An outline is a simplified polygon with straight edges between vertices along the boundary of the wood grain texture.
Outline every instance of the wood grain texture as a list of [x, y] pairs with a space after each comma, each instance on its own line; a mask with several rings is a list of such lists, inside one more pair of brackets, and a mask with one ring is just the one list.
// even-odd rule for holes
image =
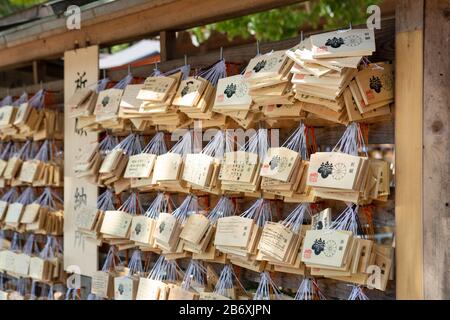
[[172, 59], [175, 52], [176, 44], [176, 33], [173, 31], [161, 31], [160, 34], [160, 57], [161, 61], [166, 61]]
[[[423, 254], [422, 173], [423, 162], [422, 155], [423, 92], [423, 30], [415, 29], [417, 25], [416, 19], [423, 15], [423, 1], [411, 1], [401, 0], [398, 4], [396, 15], [397, 30], [396, 37], [396, 63], [395, 86], [395, 97], [396, 105], [395, 114], [396, 174], [396, 195], [395, 199], [396, 211], [396, 255], [397, 299], [423, 299]], [[408, 28], [408, 22], [414, 25]], [[415, 10], [422, 10], [422, 14]], [[411, 29], [412, 31], [398, 31]], [[422, 6], [416, 4], [422, 2]]]
[[450, 179], [450, 139], [449, 135], [450, 117], [449, 97], [450, 77], [450, 48], [449, 44], [450, 26], [450, 0], [427, 0], [425, 6], [424, 57], [424, 86], [423, 165], [423, 204], [424, 226], [424, 290], [426, 299], [450, 299], [450, 245]]
[[38, 33], [31, 28], [21, 31], [11, 32], [0, 39], [0, 67], [53, 55], [61, 55], [65, 51], [74, 49], [77, 42], [80, 46], [116, 44], [139, 38], [157, 35], [161, 30], [183, 30], [193, 27], [249, 14], [299, 2], [299, 0], [247, 0], [233, 1], [211, 0], [207, 1], [189, 0], [161, 0], [149, 1], [136, 0], [132, 1], [118, 1], [91, 9], [83, 13], [83, 19], [81, 29], [67, 31], [65, 17], [50, 20], [46, 23], [38, 24], [34, 26]]

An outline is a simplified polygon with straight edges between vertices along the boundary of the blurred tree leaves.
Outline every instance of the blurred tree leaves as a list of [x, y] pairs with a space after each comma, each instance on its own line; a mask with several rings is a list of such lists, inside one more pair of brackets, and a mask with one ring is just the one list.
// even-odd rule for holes
[[348, 26], [351, 21], [353, 25], [364, 24], [368, 16], [366, 12], [368, 5], [377, 4], [381, 2], [380, 0], [312, 0], [297, 4], [220, 22], [191, 29], [190, 32], [196, 39], [199, 44], [207, 40], [213, 30], [226, 34], [230, 40], [236, 37], [247, 38], [254, 35], [257, 40], [268, 40], [272, 41], [284, 39], [297, 36], [300, 28], [303, 26], [309, 26], [315, 29], [322, 24], [324, 29], [334, 29]]
[[20, 10], [31, 7], [35, 5], [43, 3], [49, 1], [47, 0], [0, 0], [0, 17], [3, 16], [8, 15], [19, 10]]

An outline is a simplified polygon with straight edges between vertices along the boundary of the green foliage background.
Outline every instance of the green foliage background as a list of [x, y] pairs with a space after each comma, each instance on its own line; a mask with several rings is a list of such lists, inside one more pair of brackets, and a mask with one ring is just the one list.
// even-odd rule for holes
[[267, 11], [212, 24], [191, 29], [191, 34], [201, 43], [207, 40], [213, 30], [226, 34], [230, 40], [236, 37], [248, 38], [253, 35], [257, 40], [268, 40], [275, 41], [297, 36], [301, 26], [309, 26], [315, 29], [322, 23], [325, 29], [330, 29], [344, 27], [348, 26], [350, 22], [354, 25], [365, 23], [368, 16], [366, 12], [368, 5], [377, 4], [381, 2], [380, 0], [311, 0], [297, 4]]
[[49, 0], [0, 0], [0, 17], [3, 16], [10, 14], [16, 11], [21, 10], [47, 1]]

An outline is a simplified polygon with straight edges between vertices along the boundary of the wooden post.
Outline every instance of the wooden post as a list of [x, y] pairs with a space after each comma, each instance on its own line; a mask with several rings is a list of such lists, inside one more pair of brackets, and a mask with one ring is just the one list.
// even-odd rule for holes
[[33, 84], [38, 84], [42, 81], [43, 82], [45, 82], [46, 78], [45, 80], [46, 67], [45, 63], [36, 60], [32, 62], [33, 80]]
[[450, 140], [449, 136], [450, 114], [449, 100], [450, 76], [449, 44], [450, 26], [450, 0], [427, 0], [425, 4], [424, 43], [424, 77], [423, 150], [423, 209], [424, 237], [423, 241], [424, 263], [424, 299], [450, 299], [450, 209], [449, 205], [450, 185]]
[[423, 287], [423, 187], [422, 171], [423, 167], [423, 141], [422, 137], [423, 119], [423, 26], [424, 0], [398, 0], [396, 10], [396, 53], [395, 106], [396, 184], [395, 204], [396, 208], [396, 283], [397, 299], [424, 299]]
[[174, 31], [161, 31], [160, 34], [160, 53], [161, 61], [164, 62], [175, 58], [176, 44], [176, 32]]

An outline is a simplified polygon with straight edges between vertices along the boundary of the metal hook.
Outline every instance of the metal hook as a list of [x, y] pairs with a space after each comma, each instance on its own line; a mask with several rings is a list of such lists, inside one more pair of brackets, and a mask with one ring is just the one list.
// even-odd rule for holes
[[256, 47], [257, 55], [260, 55], [260, 45], [259, 40], [256, 40]]
[[349, 25], [349, 29], [352, 30], [352, 23], [350, 20]]
[[304, 40], [304, 34], [302, 29], [300, 32], [300, 39], [302, 43]]
[[223, 60], [223, 48], [221, 45], [220, 50], [220, 60]]
[[106, 79], [106, 69], [103, 69], [103, 79]]
[[155, 69], [153, 70], [158, 71], [158, 62], [155, 62]]
[[184, 54], [184, 63], [186, 67], [187, 65], [187, 56], [188, 55]]

